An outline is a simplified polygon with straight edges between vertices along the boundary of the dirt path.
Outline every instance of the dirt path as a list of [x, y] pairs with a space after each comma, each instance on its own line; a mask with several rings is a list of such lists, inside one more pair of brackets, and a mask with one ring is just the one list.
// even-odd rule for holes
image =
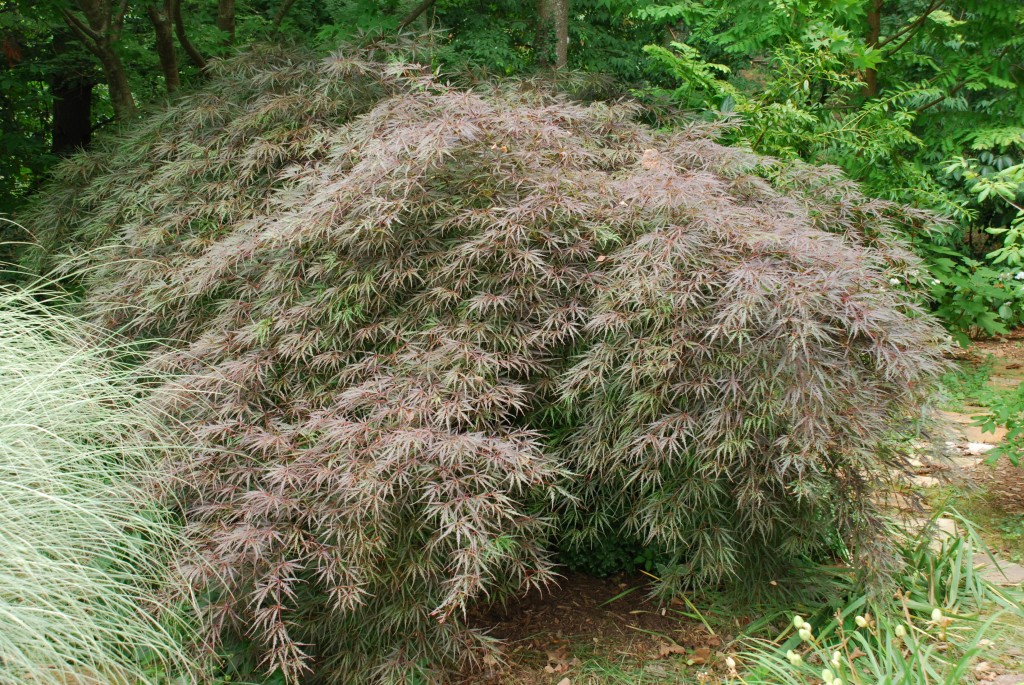
[[[997, 526], [1020, 519], [1024, 526], [1024, 466], [1017, 467], [1003, 457], [994, 464], [987, 463], [987, 459], [1006, 434], [1001, 427], [994, 432], [983, 432], [974, 419], [987, 411], [975, 398], [965, 397], [955, 405], [939, 412], [943, 425], [930, 444], [925, 444], [918, 459], [911, 461], [917, 473], [912, 482], [916, 490], [924, 494], [926, 501], [940, 499], [944, 490], [955, 492], [956, 505], [964, 504], [975, 511], [968, 511], [984, 526]], [[1014, 390], [1024, 381], [1024, 330], [1006, 338], [977, 342], [960, 361], [969, 368], [989, 370], [988, 377], [983, 379], [987, 390]], [[1007, 547], [999, 537], [989, 535], [988, 539], [995, 554], [999, 555], [999, 564], [985, 570], [990, 581], [1003, 585], [1016, 586], [1024, 585], [1024, 568], [1015, 561], [1024, 561], [1024, 547], [1020, 550]], [[952, 521], [940, 520], [940, 527], [952, 534], [956, 533]]]

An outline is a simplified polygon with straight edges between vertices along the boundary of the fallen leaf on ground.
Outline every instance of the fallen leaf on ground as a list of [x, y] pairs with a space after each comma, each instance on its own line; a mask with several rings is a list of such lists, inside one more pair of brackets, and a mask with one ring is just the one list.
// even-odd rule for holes
[[707, 647], [699, 647], [694, 652], [692, 656], [688, 659], [688, 663], [695, 665], [702, 665], [707, 663], [711, 656], [711, 650]]
[[556, 651], [547, 651], [547, 664], [544, 668], [545, 672], [550, 674], [559, 673], [563, 673], [573, 666], [579, 663], [578, 658], [570, 658], [565, 648], [558, 648]]

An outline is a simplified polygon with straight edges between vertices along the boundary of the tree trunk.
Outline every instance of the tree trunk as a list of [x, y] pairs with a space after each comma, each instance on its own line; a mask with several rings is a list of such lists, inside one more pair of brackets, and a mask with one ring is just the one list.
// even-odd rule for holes
[[204, 57], [191, 42], [187, 35], [181, 11], [180, 0], [168, 0], [171, 15], [174, 25], [175, 32], [179, 43], [192, 61], [200, 70], [205, 71], [207, 67], [207, 63]]
[[216, 21], [217, 28], [225, 34], [225, 44], [233, 44], [235, 40], [235, 0], [219, 0]]
[[93, 84], [79, 79], [62, 79], [59, 74], [51, 83], [51, 93], [53, 97], [51, 130], [52, 138], [51, 151], [57, 156], [66, 156], [87, 147], [90, 143], [92, 126], [91, 117], [91, 104]]
[[91, 74], [93, 70], [91, 63], [85, 64], [73, 56], [79, 52], [71, 46], [72, 35], [66, 31], [55, 30], [51, 44], [59, 69], [49, 77], [49, 85], [52, 102], [51, 116], [49, 124], [51, 133], [51, 153], [60, 156], [66, 156], [87, 147], [90, 141], [92, 128], [91, 103], [95, 81]]
[[110, 45], [106, 44], [102, 49], [102, 54], [96, 55], [99, 57], [107, 84], [111, 103], [117, 119], [121, 121], [129, 120], [136, 115], [137, 109], [124, 66], [119, 56]]
[[117, 119], [122, 121], [132, 118], [137, 111], [123, 63], [115, 48], [122, 28], [127, 7], [127, 0], [123, 0], [115, 7], [111, 2], [103, 0], [76, 0], [75, 4], [85, 17], [84, 22], [68, 8], [61, 9], [61, 13], [71, 30], [83, 44], [100, 62], [108, 88], [110, 99]]
[[398, 26], [399, 31], [403, 30], [420, 16], [434, 4], [436, 0], [423, 0], [413, 8], [400, 22]]
[[283, 0], [272, 20], [272, 25], [275, 30], [279, 29], [281, 24], [296, 0]]
[[172, 29], [172, 18], [169, 0], [165, 0], [163, 10], [152, 4], [148, 5], [146, 9], [154, 28], [156, 49], [163, 74], [167, 93], [172, 94], [180, 88], [180, 75], [177, 60]]
[[[884, 0], [868, 0], [870, 4], [867, 15], [868, 32], [866, 38], [866, 45], [873, 48], [879, 44], [881, 21], [881, 16]], [[864, 79], [865, 85], [863, 89], [864, 96], [869, 98], [877, 96], [879, 90], [877, 69], [869, 68], [864, 71]]]
[[568, 35], [569, 7], [569, 0], [555, 0], [555, 12], [556, 56], [555, 69], [564, 69], [567, 65]]
[[568, 33], [568, 17], [569, 5], [568, 0], [539, 0], [538, 7], [538, 15], [534, 43], [534, 52], [536, 56], [537, 63], [542, 66], [552, 66], [550, 59], [550, 53], [554, 48], [554, 69], [564, 69], [567, 63]]

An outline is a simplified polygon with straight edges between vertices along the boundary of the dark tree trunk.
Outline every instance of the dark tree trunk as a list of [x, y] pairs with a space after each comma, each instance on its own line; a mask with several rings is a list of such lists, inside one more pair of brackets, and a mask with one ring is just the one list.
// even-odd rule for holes
[[66, 156], [87, 147], [91, 139], [92, 125], [91, 103], [93, 89], [96, 83], [92, 63], [83, 55], [81, 60], [75, 56], [79, 54], [73, 43], [75, 37], [68, 31], [55, 30], [50, 44], [56, 59], [54, 63], [60, 66], [58, 70], [49, 77], [49, 86], [52, 99], [52, 107], [49, 125], [51, 133], [51, 152], [59, 156]]
[[423, 0], [415, 6], [399, 23], [398, 30], [403, 30], [420, 16], [434, 4], [436, 0]]
[[[866, 38], [866, 44], [870, 47], [875, 47], [879, 44], [881, 23], [881, 16], [884, 0], [868, 0], [869, 4], [867, 15], [868, 32]], [[867, 97], [873, 97], [877, 95], [879, 90], [877, 69], [869, 68], [864, 71], [864, 79], [865, 85], [863, 89], [863, 94]]]
[[272, 24], [275, 29], [279, 28], [285, 17], [293, 5], [296, 0], [283, 0], [272, 20]]
[[79, 77], [66, 77], [59, 73], [51, 81], [51, 93], [53, 97], [52, 116], [52, 153], [61, 156], [66, 156], [87, 147], [90, 141], [92, 128], [91, 115], [92, 92], [94, 84]]
[[147, 5], [147, 12], [154, 27], [156, 49], [165, 81], [165, 86], [169, 95], [175, 92], [180, 88], [180, 75], [177, 60], [172, 29], [172, 15], [169, 0], [165, 0], [162, 10], [153, 4]]
[[235, 0], [219, 0], [216, 21], [216, 25], [219, 30], [226, 34], [225, 43], [229, 44], [233, 44], [235, 39]]

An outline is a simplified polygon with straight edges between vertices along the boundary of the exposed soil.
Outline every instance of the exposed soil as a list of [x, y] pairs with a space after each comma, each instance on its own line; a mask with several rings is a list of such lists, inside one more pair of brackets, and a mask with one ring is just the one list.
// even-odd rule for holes
[[472, 624], [503, 642], [501, 649], [506, 665], [492, 664], [487, 672], [467, 677], [466, 683], [491, 683], [505, 685], [550, 685], [571, 676], [571, 683], [589, 682], [579, 672], [580, 662], [589, 652], [625, 664], [630, 668], [642, 667], [646, 676], [677, 674], [688, 669], [697, 671], [721, 659], [716, 652], [726, 636], [712, 634], [699, 622], [685, 618], [679, 612], [684, 608], [676, 604], [661, 608], [647, 597], [649, 580], [642, 576], [599, 579], [580, 574], [570, 574], [556, 587], [543, 593], [535, 592], [521, 600], [472, 618]]

